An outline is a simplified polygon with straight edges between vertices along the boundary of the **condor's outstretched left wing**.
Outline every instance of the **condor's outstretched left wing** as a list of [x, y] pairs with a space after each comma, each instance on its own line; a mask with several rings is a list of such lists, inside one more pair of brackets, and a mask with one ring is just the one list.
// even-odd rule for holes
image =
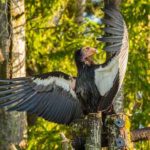
[[108, 8], [104, 10], [105, 14], [110, 17], [108, 17], [102, 20], [106, 24], [106, 28], [104, 28], [105, 34], [105, 36], [97, 39], [104, 42], [106, 42], [106, 46], [105, 46], [104, 50], [108, 52], [112, 55], [104, 64], [100, 65], [99, 66], [95, 71], [95, 83], [100, 93], [101, 97], [99, 105], [99, 110], [104, 110], [108, 109], [121, 86], [124, 78], [127, 64], [128, 56], [128, 34], [127, 30], [126, 25], [122, 16], [118, 10], [110, 7], [106, 7]]
[[79, 118], [82, 114], [82, 110], [79, 102], [74, 91], [71, 87], [72, 81], [68, 75], [61, 72], [53, 72], [41, 75], [35, 77], [10, 79], [11, 80], [0, 80], [0, 107], [3, 107], [8, 106], [8, 110], [13, 111], [13, 110], [22, 111], [26, 111], [30, 113], [35, 114], [42, 117], [47, 120], [50, 121], [63, 124], [68, 124], [72, 122], [74, 120]]

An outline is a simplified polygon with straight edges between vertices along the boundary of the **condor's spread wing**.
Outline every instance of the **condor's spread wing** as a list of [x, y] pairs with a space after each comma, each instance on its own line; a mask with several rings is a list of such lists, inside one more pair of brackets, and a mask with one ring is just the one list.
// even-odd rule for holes
[[50, 73], [44, 74], [39, 76], [26, 78], [19, 78], [7, 80], [0, 80], [0, 107], [8, 106], [8, 110], [13, 111], [13, 110], [22, 111], [26, 111], [30, 113], [35, 114], [42, 117], [47, 120], [58, 123], [67, 124], [78, 118], [82, 115], [82, 111], [80, 107], [80, 104], [77, 98], [75, 93], [71, 87], [71, 85], [72, 79], [67, 75], [63, 73], [59, 72], [52, 72]]
[[100, 65], [99, 66], [95, 71], [95, 82], [98, 89], [102, 97], [100, 101], [99, 108], [100, 110], [104, 110], [108, 108], [112, 103], [113, 100], [121, 86], [124, 78], [127, 64], [128, 56], [128, 34], [127, 30], [126, 25], [122, 16], [119, 11], [114, 8], [112, 8], [108, 7], [108, 8], [104, 10], [105, 14], [109, 17], [102, 19], [106, 26], [106, 28], [104, 28], [105, 33], [104, 37], [100, 38], [97, 39], [104, 42], [106, 42], [106, 45], [104, 49], [106, 51], [112, 55], [104, 64]]

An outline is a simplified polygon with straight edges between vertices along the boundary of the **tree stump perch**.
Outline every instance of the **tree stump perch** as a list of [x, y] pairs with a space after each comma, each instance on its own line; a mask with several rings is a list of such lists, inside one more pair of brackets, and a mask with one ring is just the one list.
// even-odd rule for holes
[[120, 114], [116, 114], [107, 116], [106, 122], [108, 138], [108, 149], [111, 150], [119, 150], [117, 149], [124, 150], [133, 150], [133, 146], [131, 142], [130, 131], [130, 124], [128, 116], [121, 113]]
[[102, 125], [101, 116], [101, 112], [97, 112], [99, 113], [90, 113], [88, 116], [88, 131], [87, 135], [88, 134], [86, 138], [86, 144], [85, 146], [86, 150], [100, 150], [101, 148], [101, 135]]

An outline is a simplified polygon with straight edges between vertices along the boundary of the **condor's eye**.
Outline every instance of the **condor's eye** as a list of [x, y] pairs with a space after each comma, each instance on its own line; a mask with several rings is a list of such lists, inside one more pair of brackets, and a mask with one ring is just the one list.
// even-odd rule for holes
[[86, 50], [89, 50], [90, 48], [91, 47], [86, 47]]

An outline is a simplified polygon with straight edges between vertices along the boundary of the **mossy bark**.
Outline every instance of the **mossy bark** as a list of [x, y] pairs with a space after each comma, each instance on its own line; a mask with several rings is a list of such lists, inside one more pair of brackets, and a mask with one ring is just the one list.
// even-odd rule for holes
[[[24, 25], [25, 21], [24, 10], [24, 0], [14, 0], [12, 1], [0, 1], [0, 12], [2, 17], [0, 19], [0, 49], [4, 59], [0, 61], [0, 77], [3, 78], [7, 78], [25, 76], [25, 36]], [[26, 127], [27, 126], [25, 113], [12, 112], [8, 112], [1, 108], [0, 113], [0, 149], [5, 150], [13, 150], [17, 148], [15, 147], [23, 146], [22, 144], [22, 140], [27, 137], [26, 136], [27, 132]]]
[[85, 146], [86, 150], [100, 150], [101, 148], [101, 135], [102, 123], [101, 118], [102, 120], [101, 116], [101, 112], [97, 112], [99, 113], [90, 113], [88, 116], [88, 130], [86, 140], [86, 144]]
[[113, 115], [107, 116], [106, 125], [107, 123], [107, 131], [108, 135], [107, 133], [108, 143], [108, 149], [111, 150], [119, 150], [117, 149], [126, 150], [133, 150], [133, 144], [131, 143], [130, 130], [130, 122], [128, 116], [127, 116], [123, 114], [115, 114]]

